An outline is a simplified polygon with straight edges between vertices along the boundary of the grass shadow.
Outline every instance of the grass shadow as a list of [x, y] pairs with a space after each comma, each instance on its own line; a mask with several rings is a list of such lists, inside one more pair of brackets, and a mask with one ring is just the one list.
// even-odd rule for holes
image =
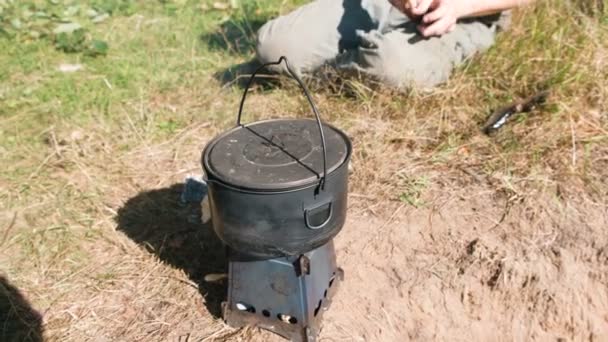
[[201, 41], [206, 44], [209, 49], [214, 52], [225, 52], [235, 56], [254, 54], [256, 43], [256, 36], [257, 30], [268, 20], [260, 19], [256, 19], [250, 20], [245, 17], [234, 17], [223, 22], [215, 32], [202, 34], [200, 37]]
[[[253, 73], [261, 65], [257, 60], [253, 59], [251, 61], [230, 66], [213, 74], [214, 78], [224, 87], [236, 86], [242, 89], [245, 89], [250, 78]], [[260, 88], [263, 90], [270, 90], [279, 87], [281, 84], [281, 75], [276, 74], [268, 71], [263, 70], [257, 74], [251, 86], [256, 88]]]
[[[215, 317], [221, 317], [221, 302], [225, 299], [227, 286], [224, 282], [210, 283], [204, 281], [204, 275], [212, 273], [226, 273], [227, 266], [225, 248], [221, 241], [217, 238], [211, 226], [210, 217], [207, 209], [202, 209], [206, 204], [205, 200], [202, 205], [197, 203], [184, 205], [180, 201], [180, 196], [185, 184], [176, 184], [171, 187], [142, 192], [127, 201], [123, 207], [119, 209], [116, 219], [120, 231], [158, 257], [162, 261], [174, 267], [182, 269], [194, 283], [198, 285], [200, 293], [205, 299], [205, 304], [209, 312]], [[201, 216], [208, 221], [200, 220]]]
[[[256, 35], [259, 28], [270, 19], [268, 18], [256, 17], [250, 14], [246, 15], [240, 13], [234, 15], [229, 19], [223, 22], [216, 31], [209, 33], [205, 33], [200, 36], [200, 40], [213, 52], [223, 52], [233, 56], [255, 56]], [[260, 65], [254, 57], [248, 62], [232, 65], [227, 68], [214, 73], [213, 77], [225, 86], [236, 85], [242, 88], [245, 86], [249, 77]], [[274, 84], [271, 77], [258, 82], [266, 87], [270, 85], [272, 87]], [[253, 16], [255, 19], [248, 19]]]
[[14, 286], [10, 284], [8, 280], [4, 276], [0, 275], [0, 341], [12, 341], [39, 342], [43, 341], [42, 334], [42, 318], [41, 314], [34, 310], [23, 294]]

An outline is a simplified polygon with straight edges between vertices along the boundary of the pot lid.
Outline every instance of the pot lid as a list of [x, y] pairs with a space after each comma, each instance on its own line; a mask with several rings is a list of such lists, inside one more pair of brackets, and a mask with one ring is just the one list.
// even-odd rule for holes
[[[276, 119], [257, 122], [242, 126], [238, 126], [214, 139], [205, 149], [203, 160], [205, 170], [214, 178], [235, 187], [257, 190], [287, 190], [312, 184], [319, 181], [323, 173], [323, 149], [317, 121], [309, 119]], [[331, 125], [322, 124], [326, 142], [327, 170], [329, 175], [349, 158], [351, 150], [350, 142], [344, 133]]]

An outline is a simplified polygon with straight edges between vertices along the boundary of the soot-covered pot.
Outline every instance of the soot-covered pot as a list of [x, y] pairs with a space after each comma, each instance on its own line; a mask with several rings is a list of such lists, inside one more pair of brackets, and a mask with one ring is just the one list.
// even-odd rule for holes
[[[267, 258], [303, 253], [326, 243], [340, 231], [345, 221], [347, 205], [348, 169], [352, 148], [349, 138], [340, 130], [333, 126], [321, 122], [317, 109], [305, 85], [292, 70], [285, 58], [281, 57], [278, 62], [265, 64], [252, 74], [241, 101], [236, 127], [214, 138], [203, 150], [202, 162], [206, 177], [213, 227], [220, 239], [237, 252], [254, 257]], [[248, 90], [257, 72], [271, 64], [279, 64], [284, 60], [287, 69], [302, 88], [317, 119], [277, 119], [241, 124], [241, 115]]]

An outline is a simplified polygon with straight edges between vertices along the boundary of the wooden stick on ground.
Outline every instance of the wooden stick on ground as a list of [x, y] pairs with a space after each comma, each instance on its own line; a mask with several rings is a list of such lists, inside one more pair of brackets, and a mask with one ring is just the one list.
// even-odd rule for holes
[[549, 91], [545, 90], [537, 93], [529, 97], [522, 100], [516, 101], [508, 105], [495, 110], [483, 126], [482, 130], [485, 134], [489, 134], [501, 128], [506, 122], [508, 118], [515, 114], [531, 111], [533, 109], [537, 106], [545, 102], [549, 95]]

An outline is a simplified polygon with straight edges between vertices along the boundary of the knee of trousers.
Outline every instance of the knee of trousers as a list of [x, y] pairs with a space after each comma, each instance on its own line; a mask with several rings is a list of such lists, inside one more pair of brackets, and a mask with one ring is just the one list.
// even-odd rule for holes
[[391, 87], [400, 88], [430, 88], [446, 81], [449, 77], [453, 68], [453, 62], [451, 56], [438, 44], [423, 44], [419, 46], [407, 43], [402, 37], [393, 38], [389, 35], [385, 37], [375, 49], [364, 49], [359, 52], [364, 71]]
[[481, 23], [476, 22], [468, 24], [459, 24], [455, 31], [439, 37], [424, 39], [413, 34], [407, 34], [400, 32], [391, 32], [382, 36], [376, 43], [376, 49], [361, 49], [361, 56], [370, 72], [389, 85], [396, 87], [430, 88], [447, 81], [454, 68], [475, 54], [490, 47], [494, 41], [494, 30]]

